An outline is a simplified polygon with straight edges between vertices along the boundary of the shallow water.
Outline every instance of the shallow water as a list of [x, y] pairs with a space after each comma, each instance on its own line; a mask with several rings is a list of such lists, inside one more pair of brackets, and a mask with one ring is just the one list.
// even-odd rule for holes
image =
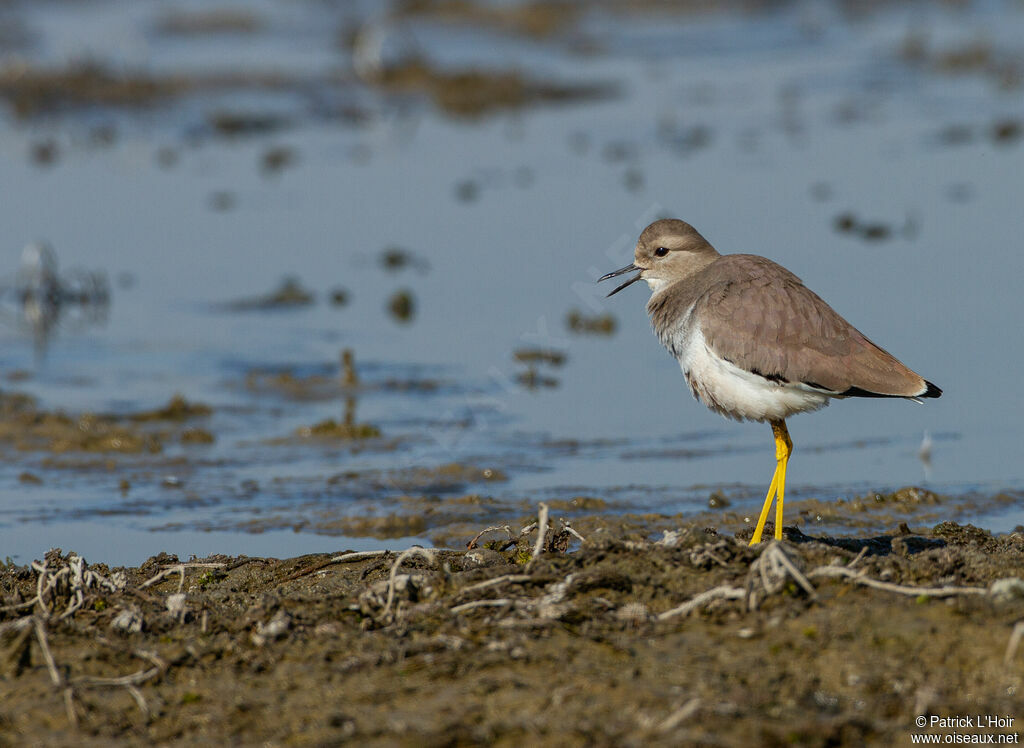
[[[181, 37], [160, 33], [163, 3], [15, 4], [5, 11], [29, 31], [27, 43], [2, 55], [43, 65], [92, 58], [119, 70], [282, 72], [306, 81], [279, 91], [214, 90], [145, 108], [89, 108], [0, 123], [0, 262], [13, 277], [23, 244], [41, 238], [53, 244], [63, 268], [101, 269], [117, 279], [104, 325], [58, 331], [41, 360], [24, 329], [0, 329], [0, 372], [32, 372], [3, 389], [35, 394], [45, 408], [122, 413], [162, 405], [176, 392], [213, 407], [213, 446], [171, 447], [157, 460], [118, 457], [115, 469], [49, 468], [46, 454], [5, 448], [0, 470], [0, 553], [23, 562], [58, 544], [100, 561], [137, 562], [154, 552], [275, 554], [427, 542], [428, 531], [383, 541], [323, 528], [337, 518], [420, 511], [400, 504], [406, 492], [446, 498], [476, 492], [496, 500], [466, 522], [513, 522], [545, 498], [603, 497], [612, 511], [693, 512], [717, 489], [741, 506], [757, 506], [774, 464], [768, 427], [726, 421], [693, 402], [675, 365], [650, 332], [639, 285], [607, 301], [595, 277], [628, 263], [638, 230], [659, 215], [688, 219], [723, 252], [756, 252], [785, 264], [868, 335], [946, 391], [924, 406], [886, 401], [849, 401], [789, 422], [796, 449], [788, 484], [796, 497], [845, 497], [919, 483], [946, 494], [1024, 489], [1022, 407], [1017, 391], [1024, 255], [1017, 251], [1024, 144], [1021, 137], [993, 138], [994, 127], [1024, 118], [1022, 86], [1003, 88], [986, 69], [1023, 52], [1024, 11], [1019, 4], [904, 9], [849, 16], [832, 7], [789, 7], [754, 15], [591, 15], [547, 40], [523, 38], [417, 19], [390, 29], [388, 50], [414, 41], [430, 59], [452, 66], [516, 66], [539, 78], [616, 84], [620, 95], [599, 101], [533, 106], [474, 119], [451, 119], [416, 98], [387, 96], [355, 83], [339, 31], [367, 14], [273, 1], [252, 6], [262, 25], [254, 34]], [[343, 414], [340, 393], [308, 400], [244, 386], [254, 369], [332, 376], [342, 348], [353, 349], [360, 378], [355, 418], [379, 427], [383, 439], [361, 449], [289, 439], [297, 429]], [[222, 305], [269, 291], [292, 275], [318, 296], [312, 307], [233, 313]], [[392, 471], [453, 463], [501, 470], [508, 480], [405, 485]], [[208, 126], [211, 112], [277, 113], [290, 125], [267, 135], [228, 138]], [[512, 352], [523, 347], [557, 348], [568, 361], [538, 373], [558, 379], [557, 387], [523, 388]], [[979, 40], [990, 46], [991, 64], [949, 74], [940, 61]], [[613, 336], [572, 334], [565, 321], [571, 310], [616, 317]], [[887, 227], [889, 238], [873, 242], [835, 228], [842, 214]], [[415, 297], [414, 319], [399, 323], [387, 312], [388, 297], [402, 288]], [[295, 164], [269, 175], [259, 165], [271, 145], [294, 148]], [[389, 272], [377, 260], [390, 245], [409, 249], [421, 262]], [[975, 519], [995, 531], [1024, 522], [1020, 507]], [[331, 475], [384, 470], [382, 480], [338, 488]], [[33, 144], [53, 138], [56, 162], [42, 166], [28, 158]], [[117, 129], [111, 145], [91, 143], [89, 134], [106, 123]], [[351, 302], [338, 309], [325, 300], [335, 287], [347, 289]], [[925, 432], [934, 440], [930, 466], [917, 457]], [[429, 380], [432, 388], [387, 385], [388, 380]], [[924, 61], [900, 54], [924, 38]], [[337, 114], [345, 105], [360, 108], [360, 125]], [[161, 167], [158, 152], [170, 148], [177, 160]], [[18, 480], [26, 470], [42, 479], [38, 486]]]

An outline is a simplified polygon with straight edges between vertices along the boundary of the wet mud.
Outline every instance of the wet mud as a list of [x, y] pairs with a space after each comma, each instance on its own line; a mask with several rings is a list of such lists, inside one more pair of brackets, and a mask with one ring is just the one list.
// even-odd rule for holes
[[214, 435], [199, 427], [184, 428], [185, 421], [205, 418], [213, 412], [208, 406], [191, 402], [176, 394], [165, 406], [121, 415], [97, 413], [70, 414], [59, 410], [51, 411], [40, 408], [33, 397], [17, 393], [0, 393], [0, 444], [22, 452], [48, 452], [56, 455], [79, 452], [135, 454], [159, 454], [167, 442], [178, 440], [188, 443], [211, 443]]
[[370, 745], [474, 744], [643, 745], [823, 745], [903, 742], [920, 714], [1016, 714], [1022, 677], [1013, 628], [1024, 616], [1024, 535], [994, 536], [975, 527], [946, 522], [920, 534], [834, 538], [786, 529], [787, 540], [750, 547], [741, 539], [693, 524], [678, 525], [654, 540], [606, 528], [560, 552], [554, 527], [536, 552], [536, 527], [495, 533], [475, 549], [321, 554], [284, 560], [218, 556], [185, 562], [162, 553], [136, 568], [110, 568], [56, 550], [31, 566], [0, 566], [0, 730], [7, 744], [55, 745], [74, 742], [334, 744], [345, 740]]

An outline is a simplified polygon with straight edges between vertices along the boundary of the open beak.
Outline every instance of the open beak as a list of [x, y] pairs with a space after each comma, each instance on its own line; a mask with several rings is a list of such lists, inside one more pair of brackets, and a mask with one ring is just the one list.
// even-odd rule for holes
[[607, 274], [599, 278], [597, 282], [601, 282], [633, 271], [640, 271], [637, 275], [617, 287], [606, 296], [609, 297], [615, 294], [641, 279], [641, 273], [643, 269], [632, 264]]

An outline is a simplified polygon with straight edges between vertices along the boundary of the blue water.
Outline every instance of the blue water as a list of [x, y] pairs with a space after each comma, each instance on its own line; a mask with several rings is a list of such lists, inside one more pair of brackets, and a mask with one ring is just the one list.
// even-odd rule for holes
[[[330, 75], [351, 82], [350, 58], [335, 33], [343, 24], [366, 19], [372, 5], [344, 10], [275, 1], [252, 4], [264, 27], [254, 35], [181, 38], [158, 33], [166, 3], [112, 1], [86, 4], [16, 4], [4, 11], [30, 30], [27, 47], [0, 52], [0, 63], [52, 65], [89, 58], [120, 68], [168, 72], [272, 70], [310, 78], [312, 90], [367, 106], [369, 119], [358, 127], [330, 117], [305, 94], [214, 91], [140, 111], [88, 110], [21, 121], [9, 113], [0, 119], [0, 270], [14, 275], [24, 243], [45, 238], [62, 263], [135, 278], [131, 288], [116, 286], [105, 325], [58, 331], [42, 360], [21, 327], [0, 328], [0, 373], [28, 369], [33, 377], [4, 387], [37, 395], [49, 409], [121, 412], [163, 404], [175, 391], [215, 407], [213, 447], [172, 448], [164, 461], [145, 465], [126, 458], [111, 472], [46, 468], [45, 455], [5, 449], [0, 467], [0, 553], [24, 562], [59, 544], [97, 560], [135, 563], [154, 552], [275, 554], [409, 544], [414, 539], [337, 538], [304, 531], [246, 533], [244, 523], [269, 511], [303, 517], [374, 512], [399, 492], [371, 489], [340, 497], [311, 488], [342, 471], [465, 462], [501, 468], [509, 480], [464, 487], [507, 501], [510, 522], [527, 500], [581, 494], [609, 497], [615, 508], [673, 512], [699, 510], [716, 487], [755, 505], [774, 466], [768, 426], [725, 421], [691, 400], [677, 366], [650, 333], [640, 284], [607, 301], [594, 279], [629, 262], [637, 233], [653, 218], [670, 214], [691, 221], [720, 251], [762, 253], [787, 266], [869, 336], [946, 391], [928, 404], [851, 400], [789, 422], [796, 449], [788, 484], [797, 495], [846, 496], [918, 483], [947, 493], [1024, 489], [1020, 330], [1024, 254], [1018, 252], [1024, 137], [998, 144], [988, 135], [995, 122], [1024, 118], [1024, 88], [1002, 88], [984, 71], [949, 75], [899, 56], [908, 34], [923, 36], [932, 55], [984, 40], [999, 59], [1021, 54], [1024, 12], [1019, 4], [903, 9], [850, 18], [826, 3], [748, 15], [585, 16], [576, 28], [543, 42], [413, 20], [389, 31], [398, 46], [412, 38], [426, 56], [448, 65], [513, 65], [540, 77], [617, 83], [621, 95], [604, 101], [532, 108], [455, 121], [421, 101], [396, 101], [352, 82], [324, 85]], [[340, 400], [296, 401], [243, 388], [246, 371], [274, 366], [326, 371], [346, 346], [353, 349], [364, 381], [427, 377], [445, 384], [432, 394], [375, 389], [359, 396], [357, 414], [401, 446], [367, 451], [266, 443], [342, 411]], [[286, 275], [295, 275], [320, 298], [309, 309], [231, 314], [216, 305], [271, 290]], [[261, 138], [219, 139], [205, 127], [208, 112], [284, 112], [293, 126]], [[568, 355], [555, 388], [524, 389], [511, 353], [523, 345], [556, 348]], [[573, 335], [564, 322], [571, 309], [615, 315], [619, 327], [611, 337]], [[892, 227], [892, 239], [872, 243], [834, 230], [835, 217], [847, 212]], [[430, 270], [383, 271], [376, 254], [395, 244], [428, 261]], [[398, 325], [384, 310], [390, 294], [408, 287], [417, 299], [414, 321]], [[269, 177], [258, 166], [265, 149], [278, 144], [295, 149], [296, 165]], [[40, 167], [27, 157], [32, 144], [48, 137], [59, 146], [56, 163]], [[976, 521], [998, 531], [1024, 522], [1018, 508]], [[114, 124], [118, 138], [107, 148], [87, 143], [96, 122]], [[969, 142], [948, 146], [940, 135], [951, 124], [967, 128]], [[347, 288], [352, 302], [339, 310], [323, 299], [336, 286]], [[934, 441], [930, 467], [916, 456], [926, 431]], [[459, 200], [457, 186], [469, 180], [480, 189], [475, 200]], [[219, 191], [233, 195], [231, 210], [210, 209]], [[161, 147], [177, 151], [173, 167], [157, 164]], [[599, 51], [584, 56], [573, 51], [582, 37]], [[43, 477], [41, 486], [20, 483], [24, 469]], [[168, 490], [166, 477], [180, 478], [188, 490]], [[133, 478], [127, 498], [117, 490], [122, 476]], [[251, 497], [239, 488], [248, 479], [261, 485]], [[578, 440], [579, 448], [554, 448], [555, 440]]]

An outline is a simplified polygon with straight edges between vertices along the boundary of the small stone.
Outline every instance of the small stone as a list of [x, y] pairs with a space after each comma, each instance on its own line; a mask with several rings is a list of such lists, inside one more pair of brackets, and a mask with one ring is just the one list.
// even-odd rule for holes
[[268, 642], [283, 637], [287, 632], [291, 626], [292, 618], [285, 610], [278, 610], [268, 623], [257, 623], [256, 630], [251, 637], [254, 644], [258, 646], [262, 646]]
[[468, 551], [464, 556], [467, 566], [491, 567], [507, 565], [508, 561], [502, 554], [494, 550], [487, 548], [478, 548]]
[[989, 586], [989, 594], [995, 603], [1006, 603], [1018, 599], [1024, 598], [1024, 580], [1017, 577], [1010, 577], [996, 580]]
[[174, 616], [183, 618], [188, 610], [186, 603], [186, 595], [183, 593], [178, 593], [167, 596], [165, 604], [169, 613]]
[[678, 545], [685, 533], [675, 530], [668, 530], [663, 533], [662, 538], [655, 542], [655, 545], [666, 547], [674, 547]]
[[635, 601], [627, 603], [622, 606], [615, 612], [615, 617], [619, 620], [631, 624], [636, 625], [649, 620], [651, 617], [648, 607], [643, 603]]
[[144, 627], [144, 620], [140, 611], [134, 607], [123, 609], [111, 622], [110, 627], [130, 633], [138, 633], [142, 631]]

